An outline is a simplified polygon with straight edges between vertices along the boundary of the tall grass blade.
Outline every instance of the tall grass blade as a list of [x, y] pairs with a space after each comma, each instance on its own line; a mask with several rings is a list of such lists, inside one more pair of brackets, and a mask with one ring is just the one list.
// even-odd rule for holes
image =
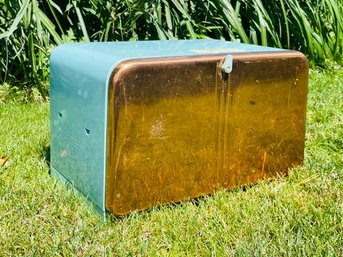
[[45, 14], [41, 9], [37, 8], [36, 13], [37, 18], [44, 26], [53, 37], [55, 42], [59, 45], [60, 43], [61, 45], [63, 41], [62, 40], [58, 33], [56, 32], [54, 24], [51, 21]]
[[77, 5], [76, 1], [74, 1], [72, 2], [76, 12], [79, 22], [79, 24], [81, 28], [85, 41], [89, 42], [90, 40], [84, 20], [80, 9]]
[[47, 0], [46, 3], [47, 1], [50, 10], [59, 29], [62, 35], [63, 33], [64, 35], [64, 30], [61, 24], [60, 23], [59, 19], [58, 19], [56, 14], [55, 9], [61, 14], [63, 15], [63, 13], [60, 7], [55, 3], [51, 0]]
[[169, 2], [165, 0], [163, 0], [164, 6], [165, 13], [164, 11], [167, 27], [169, 32], [170, 31], [171, 31], [173, 27], [171, 14], [170, 9]]
[[15, 17], [11, 26], [6, 32], [0, 34], [0, 39], [11, 36], [16, 29], [17, 29], [18, 25], [22, 19], [25, 14], [27, 9], [29, 5], [29, 0], [24, 0], [18, 13], [16, 17]]
[[285, 45], [288, 50], [290, 47], [290, 35], [289, 24], [288, 17], [285, 7], [284, 0], [280, 0], [281, 10], [282, 8], [282, 15], [284, 16], [282, 16], [286, 29], [286, 39], [287, 37], [286, 45]]
[[342, 14], [343, 12], [342, 3], [340, 7], [339, 5], [336, 1], [332, 0], [325, 0], [324, 2], [326, 7], [329, 12], [329, 17], [331, 17], [332, 21], [332, 30], [334, 31], [335, 37], [336, 38], [330, 37], [329, 36], [329, 40], [334, 41], [333, 45], [332, 54], [334, 59], [341, 58], [342, 58], [343, 48], [343, 23]]
[[260, 27], [260, 29], [262, 44], [263, 45], [267, 46], [268, 44], [268, 32], [271, 37], [273, 42], [273, 46], [275, 46], [281, 48], [282, 46], [281, 41], [280, 43], [280, 38], [276, 31], [272, 20], [270, 16], [264, 7], [262, 2], [260, 1], [262, 0], [255, 0], [254, 2], [254, 6], [257, 13]]
[[[239, 17], [239, 13], [236, 12], [232, 6], [230, 1], [226, 0], [215, 0], [214, 3], [215, 3], [218, 10], [223, 16], [226, 22], [227, 26], [230, 26], [232, 31], [238, 34], [239, 38], [245, 43], [250, 43], [250, 40], [245, 31], [242, 25], [241, 19]], [[235, 38], [233, 34], [233, 38]]]

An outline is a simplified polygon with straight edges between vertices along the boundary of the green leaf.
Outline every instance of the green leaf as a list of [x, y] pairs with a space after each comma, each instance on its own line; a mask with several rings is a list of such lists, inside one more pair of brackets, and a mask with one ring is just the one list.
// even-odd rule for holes
[[13, 33], [18, 27], [18, 25], [22, 19], [26, 12], [29, 5], [29, 0], [24, 0], [19, 11], [12, 24], [8, 31], [4, 32], [5, 33], [0, 34], [0, 39], [11, 36]]
[[79, 22], [79, 24], [81, 28], [85, 41], [89, 42], [90, 41], [87, 30], [82, 14], [80, 8], [77, 6], [76, 1], [73, 1], [73, 5], [75, 9]]
[[59, 45], [60, 44], [62, 44], [62, 40], [61, 38], [56, 31], [54, 25], [41, 9], [37, 8], [36, 11], [36, 15], [37, 17], [43, 25], [49, 32], [53, 37], [55, 42]]

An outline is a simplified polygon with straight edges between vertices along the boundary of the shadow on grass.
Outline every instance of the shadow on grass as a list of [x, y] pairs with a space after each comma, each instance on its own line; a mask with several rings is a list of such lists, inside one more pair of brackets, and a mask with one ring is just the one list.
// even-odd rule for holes
[[[108, 211], [106, 213], [106, 218], [109, 223], [116, 223], [125, 222], [138, 216], [149, 219], [150, 216], [155, 212], [167, 212], [171, 210], [177, 211], [177, 209], [183, 208], [183, 206], [189, 205], [193, 205], [199, 207], [208, 201], [211, 201], [211, 198], [215, 198], [218, 193], [233, 193], [238, 191], [242, 191], [244, 192], [256, 186], [258, 183], [246, 185], [226, 189], [224, 188], [218, 188], [215, 192], [203, 195], [193, 198], [185, 199], [178, 202], [160, 203], [143, 210], [135, 210], [125, 215], [120, 215], [118, 216]], [[273, 179], [268, 179], [270, 180], [265, 180], [264, 179], [265, 183], [269, 183], [273, 181]]]
[[50, 163], [50, 145], [44, 145], [42, 148], [40, 155], [43, 159], [44, 157], [45, 162], [47, 163], [48, 167], [49, 168], [48, 173], [51, 174]]

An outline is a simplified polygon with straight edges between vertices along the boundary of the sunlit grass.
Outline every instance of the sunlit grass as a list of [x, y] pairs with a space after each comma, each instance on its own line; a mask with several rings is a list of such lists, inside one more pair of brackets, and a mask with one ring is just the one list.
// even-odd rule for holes
[[0, 170], [0, 256], [98, 256], [105, 253], [109, 256], [209, 256], [213, 255], [222, 256], [342, 256], [343, 250], [343, 69], [324, 72], [319, 70], [311, 71], [308, 102], [306, 144], [304, 165], [289, 172], [289, 176], [270, 181], [265, 181], [247, 188], [218, 192], [214, 195], [176, 205], [167, 205], [140, 213], [134, 213], [121, 219], [110, 216], [108, 223], [103, 223], [83, 198], [73, 191], [50, 177], [48, 165], [49, 129], [49, 104], [28, 104], [14, 103], [0, 104], [0, 157], [8, 156], [8, 160]]

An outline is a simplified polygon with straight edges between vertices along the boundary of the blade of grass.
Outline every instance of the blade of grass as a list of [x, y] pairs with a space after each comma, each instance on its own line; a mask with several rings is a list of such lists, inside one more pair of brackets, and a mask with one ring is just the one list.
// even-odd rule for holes
[[332, 50], [332, 54], [334, 58], [337, 58], [337, 56], [341, 57], [342, 53], [343, 46], [342, 43], [343, 29], [342, 8], [340, 8], [338, 3], [333, 0], [325, 0], [324, 2], [326, 7], [330, 14], [330, 16], [333, 20], [332, 24], [335, 35], [334, 43], [334, 47]]
[[36, 12], [36, 16], [53, 37], [53, 38], [57, 45], [62, 44], [62, 40], [58, 33], [56, 32], [54, 24], [51, 21], [40, 8], [37, 8]]
[[214, 1], [218, 10], [222, 13], [223, 17], [226, 21], [228, 26], [230, 25], [232, 27], [233, 31], [237, 33], [242, 41], [245, 43], [250, 43], [250, 40], [245, 31], [242, 25], [241, 21], [239, 17], [239, 13], [235, 12], [235, 11], [232, 6], [230, 1], [226, 0], [217, 0], [215, 1]]
[[24, 0], [24, 1], [21, 6], [21, 7], [10, 28], [5, 32], [1, 34], [0, 35], [0, 39], [11, 36], [13, 33], [17, 28], [19, 23], [22, 19], [26, 12], [29, 5], [29, 0]]
[[286, 35], [287, 39], [286, 48], [289, 49], [290, 47], [290, 35], [288, 18], [287, 13], [285, 7], [284, 0], [280, 0], [280, 3], [282, 11], [284, 23], [286, 27]]
[[55, 3], [51, 0], [46, 0], [46, 1], [48, 4], [50, 10], [53, 16], [55, 21], [58, 26], [59, 30], [60, 30], [61, 34], [64, 34], [64, 30], [61, 24], [60, 23], [59, 19], [58, 19], [56, 14], [55, 9], [61, 14], [63, 15], [63, 13], [60, 7]]
[[163, 0], [164, 6], [164, 8], [165, 12], [164, 12], [166, 20], [167, 27], [169, 31], [171, 31], [173, 26], [172, 21], [170, 10], [169, 2], [165, 0]]
[[72, 1], [73, 5], [77, 15], [79, 22], [79, 24], [81, 28], [85, 41], [89, 42], [90, 41], [87, 30], [82, 14], [80, 9], [77, 5], [76, 1]]

